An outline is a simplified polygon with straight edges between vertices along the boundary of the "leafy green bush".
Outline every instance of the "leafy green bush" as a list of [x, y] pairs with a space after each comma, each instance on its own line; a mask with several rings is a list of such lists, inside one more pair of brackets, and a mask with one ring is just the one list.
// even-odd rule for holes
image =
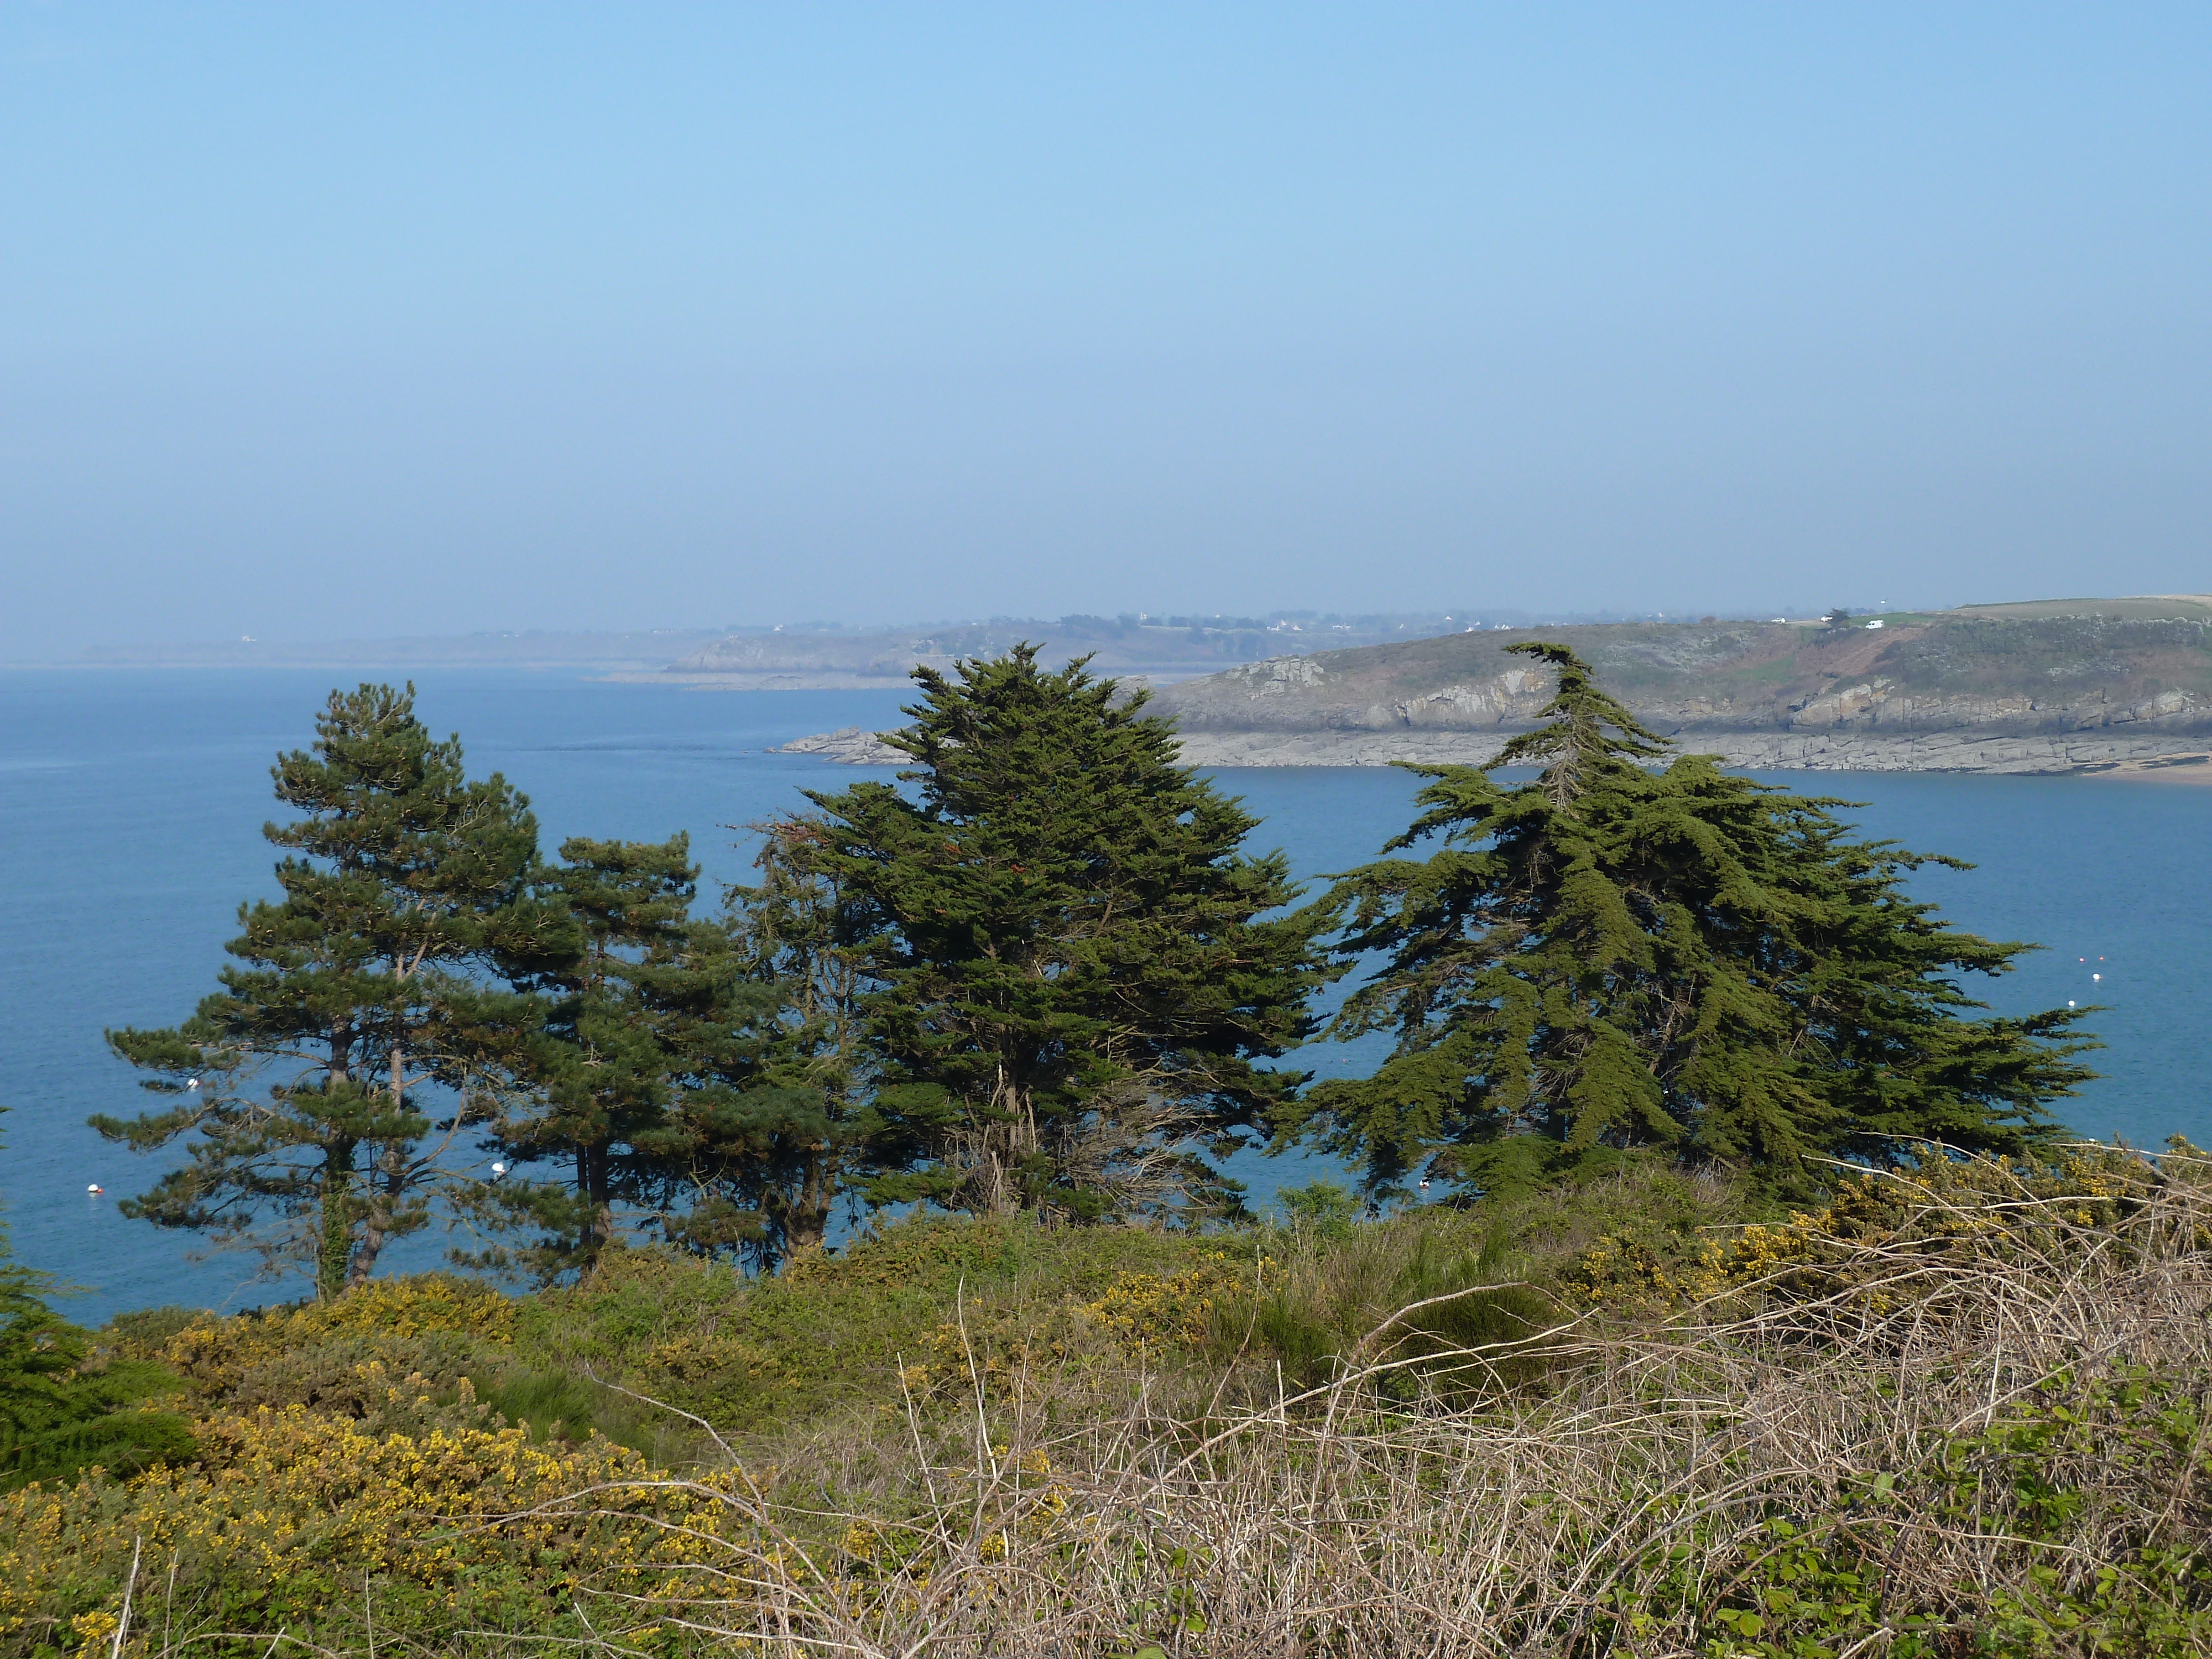
[[[368, 1634], [465, 1653], [526, 1635], [668, 1653], [727, 1649], [773, 1618], [821, 1646], [902, 1651], [926, 1629], [1027, 1658], [1060, 1652], [1386, 1651], [1405, 1630], [1466, 1626], [1465, 1650], [1807, 1659], [2197, 1654], [2212, 1645], [2212, 1197], [2180, 1152], [2163, 1169], [2087, 1152], [2048, 1166], [1945, 1160], [1835, 1188], [1822, 1209], [1777, 1217], [1717, 1178], [1644, 1162], [1546, 1194], [1426, 1208], [1328, 1235], [1310, 1226], [1199, 1234], [915, 1217], [759, 1279], [665, 1250], [611, 1250], [586, 1285], [510, 1301], [443, 1276], [383, 1282], [330, 1302], [224, 1319], [169, 1314], [118, 1322], [69, 1373], [71, 1388], [165, 1355], [195, 1443], [132, 1475], [83, 1439], [76, 1471], [0, 1498], [0, 1656], [58, 1654], [112, 1638], [135, 1540], [145, 1543], [174, 1642], [227, 1630], [241, 1659], [284, 1630], [337, 1656], [367, 1655]], [[120, 1398], [89, 1422], [127, 1437], [141, 1413]]]
[[1355, 1194], [1340, 1183], [1323, 1179], [1301, 1188], [1280, 1189], [1277, 1196], [1287, 1215], [1291, 1231], [1318, 1239], [1340, 1240], [1351, 1237], [1360, 1218], [1362, 1204]]

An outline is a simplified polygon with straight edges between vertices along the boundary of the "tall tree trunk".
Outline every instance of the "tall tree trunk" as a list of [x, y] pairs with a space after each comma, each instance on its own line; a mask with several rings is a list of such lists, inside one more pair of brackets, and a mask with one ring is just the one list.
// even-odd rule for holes
[[1024, 1199], [1019, 1172], [1037, 1151], [1039, 1144], [1032, 1091], [1010, 1077], [1004, 1063], [1000, 1064], [991, 1103], [995, 1121], [987, 1122], [975, 1139], [976, 1158], [970, 1185], [975, 1212], [989, 1216], [1018, 1212]]
[[[319, 1221], [315, 1279], [318, 1299], [334, 1297], [343, 1290], [351, 1254], [352, 1204], [350, 1189], [356, 1143], [349, 1135], [335, 1139], [328, 1146], [319, 1197]], [[350, 1083], [349, 1059], [354, 1034], [352, 1025], [341, 1020], [331, 1026], [325, 1088], [325, 1100]]]
[[580, 1226], [579, 1249], [584, 1259], [586, 1274], [612, 1240], [614, 1232], [611, 1201], [611, 1158], [608, 1143], [580, 1144], [577, 1149], [577, 1182], [584, 1212]]
[[371, 1277], [381, 1251], [390, 1237], [392, 1223], [405, 1184], [405, 1143], [395, 1140], [384, 1142], [375, 1172], [370, 1176], [362, 1239], [345, 1281], [349, 1289], [366, 1283]]
[[785, 1217], [786, 1243], [790, 1255], [820, 1249], [825, 1240], [827, 1218], [832, 1206], [830, 1152], [826, 1144], [811, 1148], [805, 1156], [799, 1194]]
[[337, 1140], [327, 1151], [319, 1198], [319, 1231], [315, 1289], [319, 1298], [333, 1297], [346, 1287], [352, 1249], [352, 1204], [350, 1189], [356, 1144], [349, 1138]]
[[[392, 1221], [404, 1184], [405, 1146], [398, 1140], [385, 1141], [368, 1185], [368, 1200], [364, 1210], [362, 1238], [345, 1279], [349, 1288], [367, 1283], [389, 1237]], [[404, 1113], [404, 1046], [395, 1030], [389, 1048], [388, 1085], [392, 1116], [398, 1120]]]

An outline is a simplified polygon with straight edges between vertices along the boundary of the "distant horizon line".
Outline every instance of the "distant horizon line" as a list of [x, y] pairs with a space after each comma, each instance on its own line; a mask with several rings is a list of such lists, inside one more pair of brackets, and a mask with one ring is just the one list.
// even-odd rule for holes
[[725, 638], [743, 636], [927, 634], [951, 629], [1033, 625], [1054, 629], [1113, 624], [1179, 629], [1211, 626], [1223, 632], [1305, 631], [1302, 624], [1352, 627], [1442, 623], [1571, 626], [1654, 621], [1696, 622], [1703, 619], [1770, 623], [1767, 614], [1692, 610], [1534, 611], [1522, 607], [1467, 607], [1449, 611], [1408, 609], [1355, 612], [1274, 606], [1255, 612], [1144, 611], [1065, 613], [1058, 617], [999, 613], [884, 623], [855, 623], [819, 617], [775, 623], [735, 623], [717, 627], [562, 628], [482, 628], [416, 633], [212, 636], [110, 642], [82, 647], [73, 655], [9, 659], [0, 666], [109, 666], [103, 654], [229, 652], [248, 646], [285, 651], [337, 647], [383, 647], [496, 640], [567, 641]]
[[[1861, 617], [1918, 615], [2172, 599], [2212, 606], [2212, 595], [2144, 594], [1977, 601], [1940, 608], [1878, 603], [1813, 610], [1800, 605], [1771, 611], [1616, 610], [1535, 611], [1517, 606], [1346, 612], [1281, 606], [1249, 612], [1152, 611], [1069, 612], [1057, 617], [999, 614], [890, 623], [853, 623], [822, 618], [774, 623], [739, 623], [714, 627], [469, 629], [447, 632], [305, 637], [252, 635], [103, 643], [82, 647], [73, 655], [0, 659], [0, 668], [310, 667], [402, 664], [445, 654], [454, 666], [634, 666], [709, 642], [736, 638], [892, 639], [973, 629], [1030, 628], [1091, 634], [1108, 629], [1310, 635], [1333, 629], [1370, 635], [1434, 627], [1439, 634], [1473, 626], [1499, 628], [1598, 626], [1638, 623], [1772, 623], [1817, 621], [1838, 608]], [[506, 641], [525, 649], [465, 665], [456, 647], [482, 647]], [[555, 647], [548, 653], [532, 653], [530, 647]]]

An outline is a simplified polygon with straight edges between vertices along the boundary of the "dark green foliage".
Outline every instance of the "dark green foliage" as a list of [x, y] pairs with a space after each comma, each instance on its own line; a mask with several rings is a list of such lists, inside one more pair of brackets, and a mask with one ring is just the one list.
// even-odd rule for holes
[[[1693, 1613], [1709, 1636], [1698, 1652], [1729, 1659], [1834, 1659], [1887, 1636], [1896, 1659], [1942, 1659], [1966, 1654], [2016, 1659], [2050, 1655], [2112, 1656], [2115, 1659], [2190, 1659], [2212, 1644], [2212, 1560], [2202, 1548], [2202, 1477], [2211, 1471], [2200, 1434], [2203, 1382], [2125, 1366], [2115, 1376], [2084, 1378], [2063, 1370], [2008, 1407], [1990, 1426], [1949, 1434], [1912, 1466], [1870, 1473], [1839, 1491], [1824, 1514], [1772, 1515], [1729, 1552], [1743, 1559], [1714, 1589], [1711, 1565], [1719, 1539], [1676, 1547], [1676, 1564], [1648, 1563], [1664, 1576], [1622, 1608], [1626, 1630]], [[1913, 1531], [1931, 1525], [1984, 1540], [1985, 1583], [1959, 1585], [1948, 1606], [1898, 1595], [1892, 1583]], [[2164, 1510], [2100, 1516], [2091, 1470], [2119, 1463], [2142, 1490], [2167, 1497]]]
[[568, 841], [544, 886], [568, 903], [586, 942], [580, 958], [537, 981], [550, 1012], [529, 1054], [527, 1094], [504, 1114], [491, 1143], [516, 1162], [554, 1160], [574, 1167], [573, 1185], [511, 1179], [478, 1192], [474, 1212], [495, 1229], [538, 1225], [545, 1235], [524, 1249], [497, 1249], [462, 1258], [473, 1266], [528, 1267], [545, 1283], [571, 1268], [586, 1272], [617, 1235], [618, 1208], [669, 1241], [702, 1255], [735, 1255], [763, 1270], [823, 1243], [835, 1206], [876, 1167], [880, 1120], [873, 1107], [874, 1063], [860, 1016], [865, 955], [851, 905], [811, 855], [822, 826], [802, 817], [766, 824], [757, 884], [731, 888], [726, 915], [712, 921], [690, 917], [696, 875], [684, 836], [659, 845]]
[[1359, 1197], [1337, 1182], [1319, 1179], [1302, 1188], [1280, 1189], [1276, 1195], [1293, 1231], [1318, 1239], [1339, 1239], [1351, 1237], [1358, 1222], [1362, 1207]]
[[51, 1278], [12, 1261], [0, 1233], [0, 1487], [14, 1487], [33, 1480], [71, 1480], [95, 1464], [118, 1476], [135, 1474], [160, 1462], [188, 1460], [194, 1447], [183, 1417], [149, 1407], [147, 1402], [175, 1389], [179, 1379], [158, 1365], [97, 1352], [89, 1334], [55, 1314], [46, 1299], [54, 1290]]
[[694, 929], [689, 912], [698, 878], [683, 834], [660, 844], [571, 839], [562, 844], [560, 865], [544, 873], [539, 894], [566, 907], [581, 948], [531, 981], [543, 1000], [543, 1024], [531, 1035], [517, 1068], [526, 1089], [496, 1118], [489, 1143], [514, 1164], [533, 1162], [568, 1166], [568, 1182], [529, 1182], [517, 1175], [473, 1194], [476, 1213], [495, 1226], [542, 1228], [542, 1237], [520, 1252], [491, 1251], [478, 1265], [526, 1265], [543, 1281], [571, 1269], [586, 1271], [617, 1233], [617, 1206], [660, 1207], [669, 1182], [668, 1157], [681, 1139], [669, 1121], [687, 1038], [714, 1003], [711, 990], [693, 959]]
[[525, 1370], [508, 1377], [486, 1398], [486, 1404], [510, 1424], [528, 1424], [536, 1437], [584, 1438], [597, 1426], [596, 1419], [605, 1407], [606, 1391], [573, 1374], [556, 1370]]
[[1173, 1273], [1220, 1253], [1219, 1241], [1184, 1231], [1049, 1227], [1029, 1215], [974, 1218], [920, 1212], [866, 1233], [835, 1253], [809, 1252], [775, 1275], [749, 1275], [653, 1249], [613, 1252], [583, 1284], [541, 1291], [522, 1304], [516, 1347], [538, 1371], [599, 1375], [707, 1419], [726, 1435], [749, 1437], [793, 1425], [807, 1432], [853, 1409], [868, 1413], [900, 1396], [902, 1371], [921, 1361], [945, 1366], [939, 1344], [963, 1314], [972, 1334], [1042, 1332], [1069, 1304], [1097, 1297], [1123, 1273]]
[[[110, 1031], [109, 1043], [119, 1056], [155, 1074], [143, 1085], [177, 1103], [131, 1120], [94, 1118], [100, 1133], [142, 1152], [185, 1139], [190, 1161], [124, 1207], [127, 1213], [259, 1247], [271, 1261], [304, 1260], [324, 1294], [368, 1277], [386, 1243], [426, 1224], [428, 1190], [447, 1176], [440, 1158], [460, 1116], [483, 1114], [485, 1092], [520, 1056], [537, 1012], [496, 981], [561, 960], [574, 948], [560, 905], [535, 895], [536, 826], [525, 799], [498, 777], [467, 780], [458, 738], [437, 743], [414, 714], [412, 691], [368, 685], [330, 696], [312, 750], [285, 754], [273, 770], [277, 797], [304, 816], [264, 830], [287, 854], [275, 872], [283, 899], [244, 905], [220, 991], [175, 1030]], [[436, 1134], [426, 1085], [459, 1101], [454, 1121]]]
[[1642, 1146], [1747, 1165], [1784, 1192], [1812, 1184], [1807, 1159], [1823, 1154], [1884, 1156], [1893, 1143], [1917, 1137], [1978, 1150], [2018, 1151], [2053, 1129], [2045, 1105], [2091, 1074], [2075, 1062], [2074, 1010], [2017, 1018], [1974, 1018], [1960, 974], [2002, 974], [2025, 948], [1953, 931], [1904, 892], [1904, 878], [1932, 859], [1850, 837], [1831, 806], [1723, 772], [1711, 757], [1687, 756], [1650, 771], [1664, 750], [1564, 647], [1530, 641], [1513, 647], [1558, 672], [1549, 725], [1510, 741], [1492, 767], [1541, 763], [1536, 781], [1510, 787], [1469, 767], [1425, 771], [1422, 814], [1391, 850], [1437, 836], [1444, 844], [1425, 861], [1389, 860], [1344, 877], [1330, 902], [1350, 908], [1344, 956], [1382, 953], [1385, 964], [1348, 1000], [1334, 1028], [1340, 1037], [1392, 1030], [1397, 1048], [1372, 1079], [1322, 1084], [1278, 1127], [1364, 1161], [1372, 1186], [1389, 1188], [1420, 1170], [1498, 1191], [1528, 1187]]
[[1433, 1230], [1417, 1234], [1404, 1267], [1392, 1285], [1389, 1299], [1408, 1310], [1382, 1333], [1377, 1349], [1393, 1360], [1418, 1359], [1430, 1362], [1385, 1377], [1385, 1388], [1403, 1395], [1409, 1386], [1458, 1397], [1486, 1395], [1540, 1374], [1547, 1360], [1537, 1339], [1563, 1320], [1561, 1304], [1525, 1282], [1526, 1261], [1503, 1226], [1492, 1224], [1474, 1248]]
[[1025, 646], [1000, 660], [962, 664], [956, 680], [923, 670], [911, 727], [890, 739], [915, 759], [914, 798], [883, 783], [814, 797], [823, 822], [810, 859], [857, 906], [869, 933], [867, 1020], [883, 1064], [878, 1200], [922, 1199], [988, 1213], [1040, 1205], [1085, 1218], [1188, 1199], [1219, 1202], [1211, 1173], [1184, 1149], [1221, 1145], [1281, 1107], [1297, 1079], [1255, 1063], [1280, 1054], [1308, 1032], [1307, 997], [1328, 978], [1315, 943], [1323, 920], [1310, 913], [1258, 920], [1296, 896], [1280, 854], [1250, 859], [1238, 850], [1257, 821], [1176, 763], [1171, 726], [1078, 663], [1048, 674]]
[[1300, 1391], [1321, 1388], [1359, 1366], [1380, 1366], [1374, 1381], [1381, 1398], [1405, 1402], [1431, 1395], [1456, 1400], [1496, 1393], [1500, 1386], [1538, 1376], [1546, 1361], [1528, 1340], [1559, 1322], [1557, 1303], [1518, 1282], [1523, 1265], [1498, 1228], [1474, 1236], [1447, 1217], [1429, 1217], [1385, 1230], [1300, 1232], [1293, 1249], [1307, 1252], [1273, 1287], [1224, 1307], [1215, 1322], [1218, 1343], [1275, 1363], [1285, 1383]]
[[878, 1066], [863, 1022], [862, 1001], [869, 988], [866, 921], [835, 874], [816, 855], [828, 833], [821, 821], [805, 816], [765, 823], [757, 883], [731, 888], [725, 921], [699, 933], [701, 960], [716, 973], [719, 1018], [694, 1036], [683, 1113], [686, 1165], [704, 1182], [702, 1194], [671, 1236], [695, 1248], [714, 1248], [722, 1233], [740, 1231], [749, 1255], [764, 1267], [823, 1246], [835, 1206], [877, 1170], [884, 1123], [874, 1103]]

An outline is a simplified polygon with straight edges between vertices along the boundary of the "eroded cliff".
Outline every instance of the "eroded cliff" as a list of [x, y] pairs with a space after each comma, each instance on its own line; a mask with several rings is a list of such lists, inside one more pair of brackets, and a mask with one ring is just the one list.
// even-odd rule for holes
[[1534, 724], [1550, 691], [1550, 676], [1505, 650], [1514, 641], [1538, 636], [1571, 645], [1648, 723], [1684, 748], [1720, 753], [1740, 765], [1867, 769], [2075, 770], [2206, 748], [2212, 740], [2212, 599], [2123, 602], [2134, 611], [2014, 616], [2003, 608], [1884, 619], [1884, 626], [1766, 623], [1633, 624], [1491, 631], [1252, 663], [1161, 690], [1155, 706], [1180, 720], [1187, 759], [1200, 764], [1375, 764], [1394, 760], [1472, 763], [1486, 760], [1509, 736]]

